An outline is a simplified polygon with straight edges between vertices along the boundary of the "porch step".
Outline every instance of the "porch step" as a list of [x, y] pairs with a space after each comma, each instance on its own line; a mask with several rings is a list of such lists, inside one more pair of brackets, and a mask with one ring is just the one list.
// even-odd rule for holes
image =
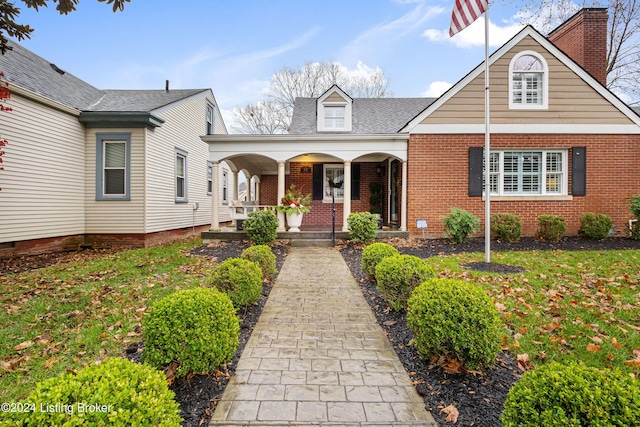
[[290, 239], [290, 243], [292, 247], [333, 247], [333, 239]]

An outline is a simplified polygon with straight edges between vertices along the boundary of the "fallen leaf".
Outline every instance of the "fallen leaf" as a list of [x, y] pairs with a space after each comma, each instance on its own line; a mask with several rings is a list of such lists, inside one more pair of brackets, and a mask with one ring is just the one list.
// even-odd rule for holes
[[30, 347], [34, 345], [33, 341], [30, 341], [30, 340], [21, 343], [15, 346], [14, 349], [16, 351], [20, 351]]
[[600, 346], [593, 344], [592, 345], [591, 343], [586, 346], [587, 351], [592, 352], [599, 352], [601, 348]]
[[458, 418], [459, 416], [459, 412], [456, 407], [452, 404], [451, 404], [443, 409], [439, 412], [447, 414], [445, 421], [450, 422], [454, 424], [457, 423]]
[[530, 367], [531, 366], [527, 363], [529, 360], [529, 355], [525, 353], [526, 354], [518, 354], [517, 357], [518, 367], [523, 371], [527, 371]]
[[600, 337], [596, 336], [595, 336], [591, 339], [594, 343], [599, 344], [603, 344], [603, 341]]
[[44, 362], [44, 365], [45, 369], [49, 370], [50, 369], [59, 361], [60, 361], [60, 358], [55, 357], [51, 357]]

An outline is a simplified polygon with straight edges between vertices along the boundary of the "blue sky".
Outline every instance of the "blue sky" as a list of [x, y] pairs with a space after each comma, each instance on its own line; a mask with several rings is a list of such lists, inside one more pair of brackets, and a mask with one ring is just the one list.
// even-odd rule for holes
[[[126, 4], [124, 12], [113, 13], [110, 6], [93, 0], [81, 0], [76, 11], [61, 17], [52, 5], [37, 12], [23, 6], [19, 21], [36, 28], [31, 38], [21, 42], [27, 48], [100, 89], [164, 89], [165, 80], [169, 79], [171, 88], [212, 88], [229, 128], [232, 109], [261, 99], [273, 72], [285, 66], [296, 68], [310, 61], [337, 61], [353, 73], [380, 68], [390, 80], [390, 90], [398, 97], [437, 96], [484, 60], [483, 17], [453, 38], [447, 36], [453, 0], [213, 0], [134, 0]], [[490, 7], [490, 29], [492, 50], [504, 43], [522, 27], [517, 15], [524, 2], [504, 0]]]

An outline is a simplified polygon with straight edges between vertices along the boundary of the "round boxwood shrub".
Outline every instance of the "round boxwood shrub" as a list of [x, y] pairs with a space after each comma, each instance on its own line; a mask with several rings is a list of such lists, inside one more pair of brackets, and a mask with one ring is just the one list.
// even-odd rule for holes
[[512, 387], [507, 396], [501, 418], [503, 427], [536, 427], [540, 426], [561, 427], [579, 427], [588, 426], [611, 427], [623, 427], [637, 425], [640, 419], [640, 385], [639, 381], [617, 370], [609, 370], [605, 371], [575, 363], [564, 365], [552, 363], [524, 373], [521, 379]]
[[270, 210], [258, 210], [249, 213], [243, 223], [243, 227], [252, 244], [259, 245], [268, 244], [274, 242], [277, 237], [278, 219], [275, 213]]
[[538, 227], [536, 237], [539, 239], [547, 241], [559, 241], [566, 231], [566, 226], [564, 218], [556, 215], [540, 215], [538, 218]]
[[363, 249], [361, 261], [361, 268], [364, 273], [371, 277], [375, 277], [375, 269], [379, 262], [383, 259], [390, 256], [399, 255], [398, 250], [394, 247], [386, 243], [380, 242], [372, 243]]
[[155, 303], [151, 311], [144, 317], [142, 322], [144, 343], [143, 359], [146, 364], [161, 369], [174, 361], [179, 365], [175, 375], [179, 377], [192, 373], [201, 374], [213, 371], [232, 359], [239, 343], [239, 320], [229, 296], [215, 289], [195, 288], [188, 290], [180, 290], [168, 295]]
[[522, 229], [522, 219], [516, 215], [507, 213], [498, 213], [491, 216], [490, 222], [491, 232], [494, 238], [509, 242], [514, 242], [520, 239]]
[[448, 354], [456, 356], [465, 366], [473, 369], [481, 365], [486, 366], [493, 364], [501, 347], [501, 340], [504, 327], [497, 309], [483, 290], [472, 284], [461, 280], [432, 278], [427, 280], [415, 289], [408, 301], [407, 316], [407, 323], [414, 335], [414, 344], [419, 353], [426, 358]]
[[260, 298], [262, 290], [262, 272], [259, 266], [255, 263], [246, 259], [236, 258], [229, 258], [221, 263], [213, 272], [211, 276], [211, 285], [221, 291], [227, 294], [236, 308], [237, 309], [256, 303]]
[[[45, 426], [78, 426], [82, 425], [101, 426], [151, 426], [178, 427], [182, 423], [174, 393], [170, 391], [164, 374], [150, 367], [120, 358], [109, 358], [99, 365], [90, 365], [78, 371], [74, 374], [69, 372], [36, 384], [35, 388], [25, 401], [35, 405], [34, 411], [8, 413], [4, 414], [14, 421], [14, 425], [40, 427]], [[49, 408], [53, 406], [50, 411], [40, 410]]]
[[347, 220], [350, 238], [356, 242], [368, 244], [374, 241], [377, 235], [377, 218], [371, 212], [360, 212], [358, 213], [352, 213], [348, 216]]
[[268, 245], [253, 245], [244, 250], [241, 255], [241, 258], [256, 263], [262, 271], [262, 275], [263, 279], [266, 279], [277, 272], [276, 267], [276, 258]]
[[460, 208], [454, 207], [447, 216], [443, 219], [444, 231], [446, 237], [454, 243], [461, 243], [468, 239], [473, 233], [479, 230], [480, 221], [476, 216], [469, 212]]
[[613, 223], [610, 217], [601, 213], [597, 215], [591, 212], [581, 215], [581, 223], [580, 234], [586, 238], [594, 240], [601, 240], [608, 237]]
[[407, 300], [414, 288], [427, 279], [435, 275], [434, 271], [421, 259], [415, 256], [409, 255], [394, 255], [383, 259], [379, 262], [375, 270], [375, 276], [377, 284], [377, 288], [387, 303], [395, 310], [399, 310], [406, 308]]

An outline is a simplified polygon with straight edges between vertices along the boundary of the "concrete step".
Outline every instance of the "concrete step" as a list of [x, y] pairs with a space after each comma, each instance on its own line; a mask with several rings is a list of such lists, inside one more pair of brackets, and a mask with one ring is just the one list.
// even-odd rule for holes
[[290, 243], [292, 247], [333, 247], [333, 239], [290, 239]]

